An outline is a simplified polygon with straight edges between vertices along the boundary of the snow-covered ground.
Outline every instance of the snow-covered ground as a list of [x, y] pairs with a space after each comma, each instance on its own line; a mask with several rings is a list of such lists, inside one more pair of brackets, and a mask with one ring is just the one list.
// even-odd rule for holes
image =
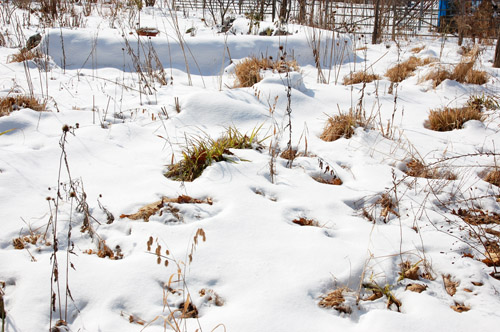
[[[221, 33], [198, 13], [171, 13], [163, 7], [142, 9], [140, 25], [159, 29], [158, 37], [137, 37], [134, 24], [139, 20], [124, 9], [112, 18], [102, 6], [85, 19], [85, 28], [40, 28], [35, 19], [21, 28], [26, 37], [41, 32], [40, 50], [46, 59], [14, 64], [8, 61], [20, 48], [0, 47], [0, 97], [32, 93], [48, 105], [47, 113], [22, 108], [0, 118], [0, 132], [15, 129], [0, 136], [0, 288], [6, 313], [5, 331], [47, 330], [61, 319], [70, 331], [144, 331], [185, 330], [257, 332], [270, 331], [497, 331], [500, 320], [500, 281], [490, 276], [495, 269], [482, 262], [488, 242], [499, 242], [499, 188], [484, 181], [484, 173], [496, 166], [500, 144], [500, 110], [485, 110], [485, 121], [468, 121], [462, 129], [439, 133], [423, 127], [431, 109], [463, 106], [471, 95], [500, 96], [499, 69], [492, 68], [494, 46], [484, 46], [476, 66], [490, 75], [488, 83], [480, 86], [446, 80], [436, 88], [422, 80], [433, 64], [419, 68], [413, 76], [394, 86], [384, 75], [388, 68], [412, 56], [435, 58], [445, 64], [460, 63], [461, 55], [455, 39], [429, 38], [370, 45], [365, 38], [338, 35], [292, 24], [284, 27], [291, 36], [248, 35], [249, 19], [238, 15], [229, 33]], [[182, 150], [197, 140], [219, 138], [230, 126], [246, 134], [258, 129], [261, 149], [231, 150], [230, 160], [213, 163], [193, 182], [175, 181], [164, 176], [170, 164], [182, 160]], [[263, 80], [249, 88], [235, 88], [234, 65], [248, 56], [296, 59], [301, 70], [289, 73], [265, 72]], [[361, 106], [372, 120], [370, 127], [357, 127], [353, 136], [327, 143], [319, 138], [329, 117]], [[407, 163], [414, 159], [446, 168], [457, 176], [455, 180], [417, 178], [406, 175]], [[383, 79], [367, 84], [343, 85], [345, 75], [368, 68]], [[343, 311], [318, 305], [329, 292], [343, 287]], [[491, 216], [492, 224], [470, 225], [457, 215], [461, 209]], [[131, 216], [143, 207], [163, 200], [148, 222]], [[417, 280], [400, 277], [402, 262], [418, 267]], [[167, 84], [161, 84], [148, 73], [147, 58], [155, 69], [163, 67]], [[287, 149], [288, 139], [300, 155], [292, 162], [275, 155]], [[325, 82], [321, 82], [311, 44], [320, 40], [318, 52]], [[385, 295], [372, 301], [369, 284], [385, 289]], [[322, 184], [313, 178], [336, 176], [342, 185]], [[300, 226], [292, 221], [302, 218], [314, 220], [317, 226]], [[421, 294], [407, 289], [407, 285], [417, 283], [427, 287]], [[274, 23], [264, 21], [254, 32], [264, 31]], [[471, 309], [460, 313], [450, 307], [459, 305]], [[185, 314], [197, 307], [197, 319]], [[387, 303], [392, 295], [401, 305]], [[187, 196], [201, 201], [182, 202]], [[381, 198], [394, 202], [388, 208]], [[154, 254], [160, 244], [160, 257]]]

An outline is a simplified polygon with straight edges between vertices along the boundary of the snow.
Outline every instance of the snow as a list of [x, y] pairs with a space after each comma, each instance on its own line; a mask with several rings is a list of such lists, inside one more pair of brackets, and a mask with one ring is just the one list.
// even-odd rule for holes
[[[489, 275], [494, 269], [482, 263], [484, 248], [470, 234], [470, 228], [451, 209], [472, 208], [499, 213], [498, 188], [484, 181], [482, 173], [495, 165], [500, 138], [498, 110], [488, 111], [486, 121], [468, 121], [462, 129], [439, 133], [423, 127], [430, 109], [464, 105], [470, 95], [500, 95], [499, 70], [490, 67], [494, 48], [485, 45], [477, 66], [491, 75], [483, 87], [447, 80], [435, 89], [420, 79], [430, 67], [419, 68], [414, 76], [393, 87], [397, 95], [387, 93], [391, 84], [385, 77], [372, 83], [344, 86], [341, 79], [352, 71], [367, 69], [382, 76], [388, 68], [414, 54], [410, 50], [417, 45], [426, 45], [419, 57], [435, 57], [450, 65], [461, 61], [455, 39], [428, 38], [374, 45], [339, 34], [332, 42], [332, 34], [322, 30], [320, 50], [322, 70], [327, 83], [320, 82], [311, 46], [311, 37], [320, 30], [290, 24], [291, 36], [248, 36], [248, 20], [238, 16], [231, 34], [219, 34], [202, 21], [198, 12], [178, 17], [186, 58], [182, 50], [169, 13], [160, 8], [146, 8], [141, 14], [141, 25], [159, 28], [158, 37], [137, 37], [124, 18], [117, 28], [94, 12], [83, 28], [44, 28], [40, 49], [48, 58], [49, 71], [32, 59], [25, 65], [7, 61], [17, 48], [0, 47], [0, 97], [34, 92], [35, 96], [48, 99], [48, 113], [24, 108], [0, 118], [0, 132], [16, 128], [0, 137], [0, 200], [1, 204], [0, 279], [6, 313], [6, 331], [31, 331], [48, 328], [63, 318], [71, 331], [163, 331], [164, 318], [170, 313], [162, 303], [164, 291], [172, 311], [185, 302], [188, 291], [200, 317], [183, 319], [183, 331], [257, 331], [494, 331], [500, 319], [499, 281]], [[262, 149], [232, 150], [231, 160], [213, 163], [193, 182], [172, 181], [163, 175], [172, 161], [180, 161], [182, 149], [194, 139], [219, 138], [230, 126], [248, 134], [260, 127], [258, 137], [264, 139]], [[277, 57], [286, 52], [285, 57], [296, 59], [301, 70], [289, 73], [263, 72], [263, 80], [249, 88], [234, 88], [234, 65], [250, 55]], [[319, 138], [329, 116], [357, 108], [361, 95], [364, 111], [374, 118], [371, 128], [357, 128], [353, 137], [326, 143]], [[59, 286], [56, 311], [51, 314], [51, 276], [54, 248], [41, 239], [20, 251], [14, 248], [13, 239], [32, 233], [47, 234], [46, 242], [53, 244], [53, 227], [57, 222]], [[136, 71], [125, 41], [139, 57], [143, 69], [149, 50], [155, 50], [169, 80], [165, 86], [149, 80], [150, 92]], [[451, 181], [406, 177], [407, 163], [417, 156], [429, 164], [447, 165], [458, 177]], [[119, 216], [133, 214], [149, 203], [182, 195], [213, 200], [213, 204], [171, 204], [145, 221]], [[288, 169], [286, 159], [276, 157], [274, 178], [270, 173], [270, 145], [284, 152], [289, 138], [287, 87], [291, 86], [291, 145], [301, 153]], [[364, 281], [391, 286], [391, 291], [402, 304], [399, 312], [387, 305], [387, 297], [356, 303], [356, 297], [366, 298], [371, 294], [360, 287]], [[350, 289], [345, 296], [352, 309], [351, 315], [317, 305], [330, 290], [344, 286]], [[428, 265], [435, 279], [398, 280], [399, 264], [403, 261]], [[96, 237], [80, 231], [85, 215], [71, 196], [74, 189], [79, 197], [84, 191]], [[99, 237], [110, 249], [120, 248], [123, 259], [101, 258], [87, 250], [97, 251]], [[384, 193], [399, 202], [384, 218], [379, 200]], [[459, 283], [456, 295], [447, 294], [441, 276], [450, 274]], [[169, 251], [169, 265], [157, 264], [154, 252], [157, 243]], [[343, 185], [326, 185], [312, 179], [332, 171]], [[198, 293], [203, 289], [216, 292], [225, 303], [220, 306]], [[404, 290], [413, 281], [429, 286], [422, 294]], [[296, 225], [292, 221], [301, 217], [317, 221], [320, 227]], [[471, 308], [461, 314], [449, 308], [457, 302]], [[200, 228], [206, 235], [206, 241], [192, 239]], [[376, 216], [373, 223], [363, 216], [363, 209]], [[101, 205], [115, 216], [110, 224]], [[36, 26], [25, 27], [26, 37], [36, 31]], [[391, 134], [385, 136], [388, 120], [393, 122]], [[188, 27], [196, 27], [194, 36], [183, 33]], [[153, 237], [152, 254], [147, 249], [148, 237]], [[176, 282], [178, 266], [185, 281]], [[66, 277], [72, 297], [65, 296]], [[72, 245], [67, 245], [70, 224]], [[168, 282], [178, 292], [165, 289]], [[180, 114], [174, 109], [178, 97]]]

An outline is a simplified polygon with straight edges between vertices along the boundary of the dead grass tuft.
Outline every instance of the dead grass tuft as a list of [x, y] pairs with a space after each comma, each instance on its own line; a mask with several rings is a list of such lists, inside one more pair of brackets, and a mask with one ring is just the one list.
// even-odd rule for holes
[[318, 182], [323, 184], [334, 185], [342, 185], [343, 183], [341, 179], [335, 176], [333, 177], [328, 177], [317, 176], [313, 177], [313, 179]]
[[26, 48], [22, 48], [18, 53], [14, 54], [9, 57], [8, 62], [12, 63], [15, 62], [20, 62], [32, 60], [40, 58], [43, 56], [41, 52], [37, 50], [31, 49], [33, 50], [29, 50]]
[[484, 182], [485, 181], [489, 183], [498, 187], [500, 187], [500, 169], [496, 169], [488, 172], [484, 178]]
[[469, 96], [469, 97], [466, 104], [467, 106], [468, 107], [480, 110], [494, 110], [500, 108], [499, 100], [496, 96], [481, 94], [483, 95], [473, 95]]
[[299, 71], [299, 64], [294, 60], [285, 60], [281, 59], [276, 61], [271, 58], [258, 58], [254, 56], [253, 57], [247, 58], [235, 65], [235, 72], [236, 78], [235, 87], [250, 87], [262, 80], [260, 73], [261, 70], [272, 70], [280, 73], [284, 73], [290, 71]]
[[452, 210], [451, 212], [452, 214], [460, 217], [464, 221], [468, 224], [476, 226], [479, 225], [500, 224], [500, 214], [493, 212], [485, 211], [478, 209], [463, 209], [459, 208], [458, 210]]
[[284, 151], [280, 154], [280, 156], [281, 158], [289, 160], [294, 160], [297, 156], [298, 151], [295, 149], [288, 149]]
[[312, 226], [319, 227], [319, 223], [316, 220], [312, 219], [308, 219], [303, 217], [299, 217], [301, 218], [295, 219], [292, 222], [301, 226]]
[[329, 117], [326, 125], [320, 137], [323, 141], [331, 142], [343, 137], [347, 139], [353, 136], [355, 127], [364, 126], [364, 122], [360, 114], [356, 112], [349, 111], [348, 113], [341, 113], [332, 117]]
[[431, 80], [433, 83], [433, 87], [435, 88], [441, 84], [441, 83], [447, 79], [450, 79], [451, 75], [451, 73], [447, 70], [441, 66], [437, 66], [437, 67], [425, 76], [423, 80], [426, 81]]
[[205, 204], [212, 205], [213, 203], [212, 198], [207, 198], [202, 200], [193, 198], [189, 196], [185, 195], [181, 195], [176, 198], [172, 198], [164, 197], [160, 200], [146, 205], [140, 208], [137, 213], [131, 214], [124, 214], [120, 215], [120, 218], [127, 218], [133, 220], [143, 220], [148, 223], [150, 217], [165, 209], [172, 214], [179, 220], [183, 219], [178, 215], [179, 210], [172, 206], [171, 203], [182, 204]]
[[462, 304], [455, 302], [455, 305], [450, 306], [453, 310], [460, 313], [465, 312], [470, 310], [470, 307], [463, 304]]
[[456, 294], [457, 288], [460, 284], [460, 283], [461, 282], [452, 280], [453, 279], [449, 274], [447, 275], [442, 275], [444, 286], [446, 291], [450, 296], [454, 296]]
[[12, 240], [14, 248], [14, 249], [21, 250], [26, 248], [29, 244], [34, 245], [36, 245], [41, 237], [41, 234], [32, 232], [28, 235], [22, 236], [17, 237]]
[[429, 114], [428, 120], [423, 124], [426, 128], [437, 131], [450, 131], [455, 129], [459, 129], [463, 128], [464, 123], [468, 121], [473, 120], [483, 121], [483, 115], [481, 112], [481, 110], [473, 107], [463, 107], [455, 108], [449, 107], [445, 107], [440, 109], [431, 110]]
[[258, 149], [265, 138], [261, 140], [257, 140], [257, 135], [261, 127], [256, 128], [249, 134], [243, 134], [234, 128], [230, 127], [219, 139], [215, 140], [209, 137], [205, 138], [193, 138], [188, 144], [182, 152], [182, 158], [179, 162], [169, 165], [168, 170], [164, 175], [169, 178], [179, 181], [193, 181], [201, 175], [204, 169], [211, 165], [213, 162], [226, 161], [231, 161], [230, 155], [233, 155], [228, 149], [250, 149], [254, 148]]
[[405, 289], [413, 292], [421, 293], [427, 289], [428, 287], [427, 285], [419, 284], [408, 284]]
[[413, 264], [409, 261], [405, 261], [400, 264], [401, 271], [399, 272], [399, 276], [398, 281], [405, 279], [415, 280], [419, 280], [419, 265], [420, 261], [415, 264]]
[[368, 73], [364, 71], [359, 71], [361, 72], [356, 72], [352, 73], [347, 76], [344, 77], [344, 85], [349, 85], [361, 83], [370, 83], [376, 80], [380, 80], [382, 78], [378, 75], [374, 74], [368, 74]]
[[23, 95], [17, 95], [15, 96], [8, 96], [0, 98], [0, 117], [3, 116], [9, 115], [12, 111], [17, 110], [24, 108], [29, 108], [36, 111], [46, 111], [46, 103], [41, 103], [37, 98]]
[[413, 74], [416, 69], [421, 66], [428, 65], [435, 60], [428, 58], [423, 59], [413, 56], [407, 60], [396, 65], [387, 70], [386, 75], [391, 82], [397, 83], [401, 82]]
[[476, 70], [473, 68], [480, 54], [480, 49], [476, 46], [469, 52], [465, 53], [460, 62], [455, 66], [451, 72], [439, 66], [423, 78], [426, 80], [432, 80], [434, 87], [438, 86], [446, 79], [454, 80], [460, 83], [464, 83], [481, 85], [487, 83], [489, 76], [485, 71]]
[[334, 290], [330, 292], [325, 296], [324, 295], [319, 303], [319, 306], [325, 308], [332, 308], [342, 313], [351, 314], [352, 310], [350, 306], [343, 303], [345, 302], [344, 293], [348, 291], [348, 287], [342, 287]]
[[411, 52], [414, 53], [418, 53], [422, 51], [424, 48], [425, 50], [425, 46], [417, 46], [419, 47], [415, 47], [411, 49]]
[[381, 218], [384, 218], [384, 222], [387, 222], [390, 213], [398, 217], [400, 216], [398, 212], [395, 210], [396, 206], [395, 202], [393, 200], [390, 196], [390, 195], [385, 193], [381, 195], [381, 197], [377, 200], [376, 204], [379, 204], [382, 208], [380, 215]]
[[417, 177], [431, 179], [437, 179], [456, 180], [457, 176], [453, 173], [449, 171], [440, 171], [438, 167], [431, 168], [425, 165], [421, 161], [414, 159], [407, 163], [407, 167], [406, 174], [413, 177]]

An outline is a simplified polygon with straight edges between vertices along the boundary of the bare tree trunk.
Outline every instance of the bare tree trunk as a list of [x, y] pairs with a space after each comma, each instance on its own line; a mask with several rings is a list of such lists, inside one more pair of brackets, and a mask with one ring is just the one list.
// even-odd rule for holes
[[372, 36], [372, 44], [377, 44], [379, 41], [380, 29], [379, 25], [380, 25], [379, 13], [380, 9], [380, 1], [382, 0], [375, 0], [375, 5], [374, 12], [375, 10], [374, 17], [374, 26]]
[[280, 15], [279, 15], [282, 20], [286, 21], [287, 13], [288, 0], [282, 0], [282, 2], [280, 10]]
[[494, 60], [493, 67], [496, 68], [500, 68], [500, 30], [496, 33], [498, 33], [498, 37], [496, 46]]
[[298, 20], [299, 18], [299, 23], [303, 24], [304, 22], [305, 24], [306, 10], [306, 0], [298, 0], [299, 4], [299, 15]]
[[275, 21], [276, 9], [276, 0], [272, 0], [272, 19], [273, 23]]

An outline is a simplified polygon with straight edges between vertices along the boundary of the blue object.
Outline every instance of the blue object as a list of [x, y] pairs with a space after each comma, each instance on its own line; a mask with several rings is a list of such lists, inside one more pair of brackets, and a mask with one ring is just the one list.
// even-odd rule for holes
[[441, 0], [439, 1], [438, 18], [438, 26], [441, 26], [441, 17], [446, 16], [447, 14], [447, 12], [450, 6], [449, 5], [449, 0]]

